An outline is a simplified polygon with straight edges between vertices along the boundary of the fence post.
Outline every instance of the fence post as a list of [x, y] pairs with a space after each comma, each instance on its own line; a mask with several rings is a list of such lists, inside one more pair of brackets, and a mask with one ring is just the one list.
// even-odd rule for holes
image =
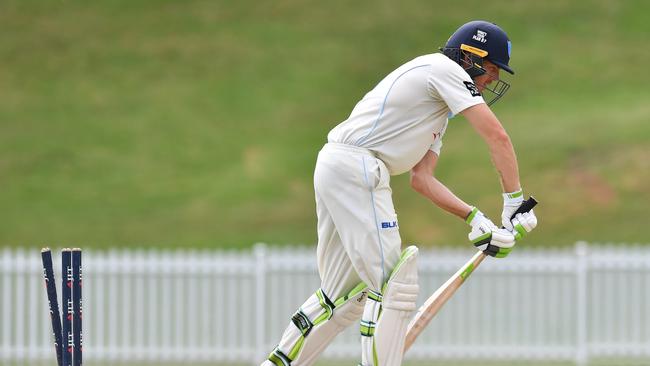
[[11, 287], [12, 273], [12, 253], [7, 247], [0, 252], [0, 279], [2, 279], [2, 292], [0, 296], [4, 303], [2, 312], [0, 316], [2, 320], [0, 328], [0, 337], [2, 340], [0, 343], [0, 360], [6, 361], [12, 359], [10, 339], [12, 339], [11, 333], [12, 325], [12, 307]]
[[588, 282], [588, 242], [580, 241], [575, 243], [576, 265], [576, 286], [577, 290], [576, 333], [577, 348], [575, 361], [577, 366], [586, 366], [588, 362], [587, 322], [588, 312], [587, 290]]
[[266, 261], [267, 251], [266, 244], [262, 243], [256, 243], [253, 250], [255, 258], [255, 292], [256, 316], [255, 314], [256, 323], [255, 342], [256, 348], [253, 354], [254, 359], [252, 360], [253, 364], [258, 364], [263, 357], [266, 345], [266, 339], [265, 335], [266, 331], [266, 296]]

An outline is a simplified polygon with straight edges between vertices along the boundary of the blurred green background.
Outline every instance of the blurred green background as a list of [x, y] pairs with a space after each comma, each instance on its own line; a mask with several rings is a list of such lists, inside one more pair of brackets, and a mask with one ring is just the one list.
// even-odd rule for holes
[[[461, 23], [474, 19], [490, 19], [505, 28], [513, 42], [511, 91], [493, 107], [515, 142], [524, 190], [539, 199], [540, 228], [526, 241], [527, 245], [570, 245], [577, 240], [631, 242], [648, 240], [642, 234], [650, 199], [650, 102], [647, 72], [650, 2], [642, 1], [398, 1], [150, 1], [2, 0], [0, 8], [0, 246], [25, 245], [247, 247], [258, 241], [280, 244], [314, 244], [316, 239], [312, 176], [315, 159], [328, 131], [347, 117], [355, 103], [386, 74], [417, 55], [435, 52]], [[501, 213], [500, 187], [486, 147], [464, 119], [457, 117], [450, 121], [437, 176], [459, 195], [496, 219]], [[424, 245], [466, 245], [466, 224], [436, 208], [410, 189], [407, 175], [392, 178], [394, 197], [404, 241]]]

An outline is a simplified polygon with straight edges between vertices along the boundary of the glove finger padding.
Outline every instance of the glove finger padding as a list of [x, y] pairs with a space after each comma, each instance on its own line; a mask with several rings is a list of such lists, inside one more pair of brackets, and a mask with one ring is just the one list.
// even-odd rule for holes
[[468, 217], [467, 222], [473, 227], [468, 236], [469, 240], [480, 250], [484, 252], [488, 255], [500, 258], [507, 256], [515, 244], [515, 237], [509, 230], [497, 228], [491, 220], [484, 216], [484, 214], [474, 207]]
[[511, 232], [505, 229], [498, 229], [492, 232], [492, 238], [491, 243], [498, 246], [502, 248], [510, 248], [514, 246], [515, 242], [513, 236]]
[[512, 250], [515, 244], [515, 238], [512, 233], [504, 229], [499, 229], [495, 227], [490, 235], [474, 242], [475, 246], [486, 254], [494, 257], [501, 258], [506, 257]]
[[531, 211], [519, 214], [518, 213], [512, 221], [514, 229], [513, 232], [517, 240], [523, 237], [528, 233], [532, 231], [537, 225], [537, 219], [532, 209]]
[[511, 252], [513, 248], [512, 247], [508, 248], [502, 248], [494, 245], [488, 244], [486, 249], [482, 251], [487, 255], [498, 258], [503, 258], [507, 256]]

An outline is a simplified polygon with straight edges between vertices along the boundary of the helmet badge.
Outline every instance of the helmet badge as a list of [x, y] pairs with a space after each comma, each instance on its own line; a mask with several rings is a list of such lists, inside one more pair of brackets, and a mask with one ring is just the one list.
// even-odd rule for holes
[[488, 42], [487, 41], [487, 32], [477, 29], [476, 34], [472, 36], [472, 39], [479, 42], [484, 43]]

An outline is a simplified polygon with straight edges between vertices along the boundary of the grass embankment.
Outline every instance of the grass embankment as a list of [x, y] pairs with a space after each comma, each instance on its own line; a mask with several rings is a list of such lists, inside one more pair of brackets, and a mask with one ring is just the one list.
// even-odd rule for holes
[[[577, 240], [648, 241], [642, 232], [650, 199], [649, 92], [645, 63], [648, 58], [646, 17], [650, 3], [600, 1], [494, 2], [487, 6], [478, 1], [437, 4], [412, 0], [396, 4], [385, 1], [330, 2], [150, 1], [43, 1], [6, 0], [0, 6], [0, 166], [0, 245], [36, 245], [245, 247], [257, 241], [310, 244], [316, 241], [312, 180], [314, 159], [330, 128], [346, 118], [356, 101], [390, 70], [417, 55], [436, 51], [458, 25], [474, 17], [494, 20], [509, 32], [513, 41], [512, 65], [517, 72], [508, 95], [494, 107], [510, 133], [518, 151], [524, 188], [542, 203], [537, 210], [541, 225], [527, 244], [567, 245]], [[483, 143], [461, 117], [451, 122], [437, 175], [461, 196], [495, 218], [500, 214], [499, 185]], [[432, 207], [409, 188], [407, 176], [399, 176], [392, 183], [404, 241], [428, 245], [466, 243], [466, 224]]]

